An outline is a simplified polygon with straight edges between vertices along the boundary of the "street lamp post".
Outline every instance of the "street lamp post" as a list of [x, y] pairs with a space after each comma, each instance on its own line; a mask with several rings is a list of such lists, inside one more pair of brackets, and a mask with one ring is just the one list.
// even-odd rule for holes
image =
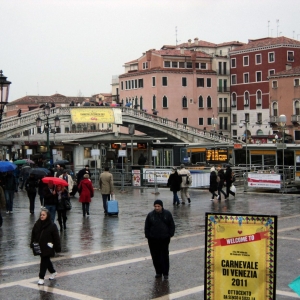
[[1, 123], [4, 110], [4, 108], [8, 101], [9, 91], [10, 86], [11, 82], [7, 81], [7, 77], [4, 76], [2, 70], [0, 70], [0, 107], [0, 126], [1, 128]]
[[285, 152], [284, 154], [285, 142], [285, 130], [286, 120], [286, 116], [282, 114], [282, 115], [279, 116], [279, 121], [282, 131], [282, 156], [283, 174], [283, 193], [285, 193], [285, 165], [284, 158]]
[[[240, 120], [240, 122], [239, 127], [242, 128], [245, 126], [245, 131], [246, 149], [246, 168], [244, 184], [244, 191], [247, 191], [248, 183], [248, 122], [249, 124], [248, 120]], [[251, 165], [250, 163], [250, 167], [251, 169]]]
[[[48, 104], [44, 107], [44, 114], [46, 117], [46, 125], [45, 123], [43, 132], [41, 131], [42, 121], [42, 120], [39, 116], [36, 120], [36, 125], [38, 129], [38, 133], [42, 133], [46, 133], [47, 137], [46, 148], [47, 146], [47, 151], [46, 156], [47, 160], [50, 160], [51, 156], [50, 149], [50, 133], [51, 127], [49, 123], [50, 107]], [[56, 116], [54, 120], [54, 134], [58, 132], [60, 132], [56, 129], [60, 126], [60, 120], [58, 116]]]
[[214, 132], [214, 153], [213, 151], [214, 155], [213, 159], [215, 160], [215, 155], [216, 157], [215, 153], [216, 149], [215, 150], [216, 144], [215, 146], [215, 141], [216, 135], [215, 137], [216, 129], [216, 125], [218, 125], [218, 119], [214, 117], [211, 119], [211, 125], [212, 123], [214, 130], [213, 128]]

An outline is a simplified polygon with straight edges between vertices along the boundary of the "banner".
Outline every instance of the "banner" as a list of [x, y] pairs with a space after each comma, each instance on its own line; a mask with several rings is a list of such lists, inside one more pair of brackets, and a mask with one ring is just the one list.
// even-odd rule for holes
[[120, 108], [98, 107], [91, 108], [89, 107], [87, 108], [74, 108], [70, 109], [72, 122], [75, 123], [103, 123], [122, 124], [122, 113]]
[[280, 174], [276, 174], [256, 173], [248, 173], [248, 185], [249, 187], [264, 188], [270, 188], [274, 189], [275, 188], [280, 189], [281, 187], [281, 181]]
[[156, 176], [156, 182], [159, 183], [167, 184], [169, 176], [171, 173], [172, 172], [171, 169], [155, 169], [157, 170], [151, 169], [144, 169], [144, 179], [147, 180], [148, 183], [154, 183], [155, 181], [155, 174]]
[[205, 274], [205, 295], [204, 299], [216, 300], [225, 299], [250, 300], [263, 300], [275, 299], [276, 293], [276, 282], [277, 216], [253, 215], [222, 214], [212, 213], [206, 213], [206, 233]]

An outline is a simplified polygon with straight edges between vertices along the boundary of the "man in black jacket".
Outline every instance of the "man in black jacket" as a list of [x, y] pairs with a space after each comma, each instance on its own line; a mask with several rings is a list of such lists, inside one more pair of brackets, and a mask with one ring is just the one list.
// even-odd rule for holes
[[165, 280], [169, 279], [168, 278], [169, 272], [169, 245], [171, 237], [173, 237], [175, 232], [175, 224], [171, 213], [163, 208], [163, 202], [160, 200], [156, 200], [154, 203], [154, 210], [148, 214], [145, 223], [145, 236], [148, 240], [148, 244], [156, 273], [155, 278], [161, 278], [163, 274]]
[[227, 195], [226, 199], [230, 198], [229, 197], [229, 194], [233, 195], [235, 198], [235, 193], [230, 190], [230, 188], [233, 182], [232, 178], [233, 174], [232, 175], [232, 170], [229, 164], [227, 164], [226, 169], [225, 175], [224, 177], [226, 184], [226, 195]]

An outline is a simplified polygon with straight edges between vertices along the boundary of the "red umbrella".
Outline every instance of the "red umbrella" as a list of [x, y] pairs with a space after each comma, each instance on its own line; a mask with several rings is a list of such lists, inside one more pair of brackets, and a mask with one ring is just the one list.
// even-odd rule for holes
[[55, 177], [46, 177], [42, 178], [42, 181], [45, 183], [53, 182], [54, 185], [59, 185], [68, 186], [68, 182], [67, 182], [63, 179]]

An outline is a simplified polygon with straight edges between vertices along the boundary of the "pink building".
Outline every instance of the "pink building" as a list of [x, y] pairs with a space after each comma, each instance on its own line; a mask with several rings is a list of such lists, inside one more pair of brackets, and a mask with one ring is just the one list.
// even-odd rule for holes
[[125, 74], [119, 75], [119, 83], [120, 101], [137, 109], [146, 109], [148, 113], [158, 113], [159, 116], [183, 123], [203, 129], [212, 130], [211, 118], [218, 116], [217, 105], [217, 72], [212, 70], [212, 56], [201, 51], [193, 51], [181, 49], [177, 50], [173, 49], [164, 49], [160, 50], [150, 50], [145, 53], [139, 59], [125, 63]]

